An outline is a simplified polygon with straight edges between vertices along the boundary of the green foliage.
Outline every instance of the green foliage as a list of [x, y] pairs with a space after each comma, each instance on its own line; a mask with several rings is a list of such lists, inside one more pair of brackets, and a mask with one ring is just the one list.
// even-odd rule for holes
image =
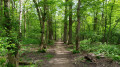
[[91, 44], [91, 39], [86, 39], [81, 41], [80, 40], [80, 44], [89, 44], [87, 45]]
[[9, 38], [4, 38], [0, 37], [0, 56], [5, 56], [7, 54], [8, 50], [6, 49], [8, 46], [7, 39]]
[[54, 40], [48, 40], [49, 44], [48, 42], [48, 45], [54, 45]]
[[80, 36], [85, 36], [87, 40], [88, 39], [91, 39], [91, 42], [97, 42], [101, 41], [101, 40], [103, 37], [104, 36], [96, 32], [92, 31], [85, 31], [84, 33], [84, 31], [80, 33]]
[[96, 56], [97, 59], [100, 59], [100, 56]]
[[[91, 39], [87, 39], [89, 40], [86, 39], [82, 41], [80, 41], [80, 50], [83, 51], [89, 51], [89, 47], [91, 43]], [[89, 45], [89, 46], [88, 47], [88, 45]]]
[[0, 57], [0, 65], [1, 65], [5, 64], [7, 59], [4, 57]]
[[41, 53], [46, 53], [46, 49], [41, 49], [43, 50], [39, 49], [38, 52]]
[[43, 56], [49, 59], [53, 58], [54, 56], [50, 54], [46, 54], [48, 55]]
[[[80, 50], [82, 51], [93, 52], [93, 53], [98, 55], [101, 54], [102, 54], [113, 59], [114, 60], [120, 61], [120, 55], [119, 57], [120, 53], [120, 50], [119, 52], [120, 46], [118, 45], [114, 45], [106, 44], [106, 43], [98, 45], [96, 44], [84, 44], [88, 42], [86, 40], [84, 41], [84, 40], [80, 42], [85, 42], [85, 43], [80, 44]], [[88, 41], [89, 43], [89, 40]]]
[[23, 38], [22, 44], [40, 44], [40, 40], [38, 39], [29, 38], [25, 38], [24, 40]]
[[72, 52], [73, 54], [80, 53], [80, 51], [73, 50]]
[[120, 63], [120, 56], [118, 55], [113, 55], [109, 57], [113, 57], [111, 58], [115, 61], [119, 61]]

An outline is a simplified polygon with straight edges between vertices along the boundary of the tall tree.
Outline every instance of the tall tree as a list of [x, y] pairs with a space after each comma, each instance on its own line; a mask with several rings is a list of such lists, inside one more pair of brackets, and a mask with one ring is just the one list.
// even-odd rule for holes
[[26, 10], [24, 8], [24, 36], [26, 39]]
[[[45, 26], [44, 28], [46, 14], [46, 4], [47, 0], [44, 0], [44, 4], [43, 9], [44, 9], [42, 13], [42, 11], [39, 7], [36, 1], [34, 0], [33, 1], [37, 10], [37, 12], [39, 19], [41, 30], [41, 37], [40, 38], [41, 40], [40, 47], [41, 45], [40, 50], [45, 49], [42, 47], [46, 46], [44, 44], [44, 30]], [[40, 13], [40, 11], [41, 11], [41, 12]], [[42, 14], [42, 15], [41, 16], [41, 14]]]
[[94, 30], [95, 32], [97, 29], [98, 20], [97, 15], [98, 15], [98, 11], [95, 11], [94, 14], [94, 28], [93, 26]]
[[69, 37], [68, 44], [72, 44], [72, 0], [69, 0]]
[[55, 22], [55, 40], [57, 40], [57, 30], [56, 19]]
[[[109, 41], [109, 38], [111, 38], [111, 31], [112, 19], [112, 15], [115, 2], [115, 0], [114, 1], [113, 3], [112, 3], [110, 12], [109, 17], [109, 23], [110, 25], [108, 33], [107, 42]], [[112, 1], [111, 0], [111, 2], [112, 2]]]
[[[10, 21], [9, 10], [8, 3], [9, 1], [8, 0], [4, 0], [4, 12], [5, 20], [6, 24], [5, 22], [6, 35], [9, 39], [7, 41], [9, 42], [8, 46], [9, 45], [13, 43], [13, 41], [10, 34], [11, 34], [12, 27], [11, 26], [12, 23]], [[8, 49], [7, 47], [8, 51], [13, 50], [16, 52], [10, 53], [12, 52], [8, 53], [8, 67], [18, 67], [18, 62], [19, 64], [18, 58], [18, 47], [16, 47], [17, 49], [16, 49], [12, 47], [8, 47]], [[18, 46], [18, 44], [15, 45]]]
[[0, 12], [1, 16], [0, 14], [0, 19], [2, 19], [3, 9], [3, 0], [0, 0], [0, 8], [1, 12], [0, 10], [1, 14]]
[[78, 4], [77, 13], [77, 21], [76, 34], [76, 51], [80, 50], [79, 49], [79, 35], [80, 31], [79, 33], [80, 29], [80, 6], [81, 0], [78, 0]]
[[19, 20], [19, 36], [20, 40], [22, 36], [22, 31], [21, 27], [22, 23], [22, 0], [19, 0], [20, 9]]
[[67, 41], [67, 16], [68, 18], [67, 13], [67, 4], [68, 0], [65, 0], [65, 12], [64, 25], [64, 39], [63, 40], [65, 44]]
[[[106, 9], [105, 18], [104, 24], [105, 22], [104, 27], [104, 33], [103, 42], [106, 42], [106, 37], [107, 25], [107, 20], [108, 22], [107, 16], [108, 18], [107, 13], [107, 6], [104, 8]], [[107, 0], [106, 0], [106, 4], [107, 4]]]
[[52, 21], [52, 15], [51, 8], [51, 4], [48, 4], [47, 7], [47, 14], [48, 26], [48, 33], [49, 31], [48, 41], [49, 45], [52, 41], [53, 39], [53, 34]]
[[45, 34], [43, 33], [45, 33], [45, 29], [43, 28], [45, 28], [45, 24], [46, 14], [46, 4], [47, 0], [44, 0], [43, 10], [42, 17], [41, 30], [42, 30], [41, 37], [41, 48], [42, 50], [45, 45], [43, 45], [45, 41], [44, 38]]

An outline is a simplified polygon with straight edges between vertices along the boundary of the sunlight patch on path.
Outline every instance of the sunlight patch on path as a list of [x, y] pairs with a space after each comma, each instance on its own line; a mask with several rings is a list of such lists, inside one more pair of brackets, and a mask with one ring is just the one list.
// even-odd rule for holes
[[76, 67], [72, 64], [71, 60], [73, 59], [70, 57], [71, 52], [66, 50], [65, 45], [64, 46], [63, 42], [56, 42], [55, 45], [55, 47], [51, 49], [54, 49], [56, 55], [55, 56], [55, 57], [50, 60], [49, 63], [51, 66], [48, 67]]
[[49, 62], [49, 63], [56, 64], [64, 64], [69, 63], [69, 60], [66, 58], [55, 58], [50, 61]]

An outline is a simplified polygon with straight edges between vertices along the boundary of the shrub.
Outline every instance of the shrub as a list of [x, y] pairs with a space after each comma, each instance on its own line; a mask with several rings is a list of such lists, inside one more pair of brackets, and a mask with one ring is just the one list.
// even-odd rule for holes
[[80, 53], [80, 51], [76, 51], [75, 48], [72, 52], [73, 54]]
[[95, 54], [103, 54], [108, 57], [112, 58], [114, 60], [120, 61], [120, 51], [119, 48], [120, 50], [120, 45], [112, 45], [104, 43], [104, 44], [101, 43], [100, 45], [96, 45], [94, 44], [95, 45], [91, 44], [92, 45], [88, 44], [84, 44], [90, 40], [86, 40], [81, 42], [83, 43], [81, 44], [80, 45], [80, 50], [82, 51], [93, 52]]
[[46, 50], [44, 49], [40, 50], [39, 48], [38, 52], [42, 53], [46, 53]]
[[2, 64], [6, 63], [6, 58], [4, 57], [0, 57], [0, 65], [4, 65]]
[[40, 44], [40, 40], [38, 39], [26, 38], [24, 40], [23, 38], [22, 44]]

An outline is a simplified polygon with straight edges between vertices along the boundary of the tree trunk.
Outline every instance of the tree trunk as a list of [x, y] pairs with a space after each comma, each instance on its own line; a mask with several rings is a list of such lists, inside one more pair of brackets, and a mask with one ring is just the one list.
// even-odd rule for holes
[[77, 22], [76, 33], [76, 51], [80, 50], [79, 49], [79, 39], [80, 27], [80, 2], [81, 4], [80, 0], [78, 0], [78, 4], [77, 13], [77, 20], [78, 24]]
[[50, 11], [50, 6], [47, 6], [47, 12], [48, 24], [48, 33], [49, 31], [48, 38], [48, 42], [50, 45], [53, 39], [53, 37], [51, 36], [53, 36], [52, 23], [52, 15]]
[[[41, 40], [40, 46], [40, 50], [42, 50], [44, 45], [43, 46], [44, 40], [44, 23], [45, 19], [44, 15], [42, 15], [42, 19], [41, 20], [40, 12], [37, 2], [34, 0], [33, 1], [37, 10], [37, 12], [39, 19], [41, 30], [41, 35], [40, 40], [41, 38], [40, 42]], [[47, 0], [43, 0], [45, 1]]]
[[57, 39], [57, 35], [56, 31], [58, 31], [56, 29], [57, 25], [56, 27], [56, 20], [55, 22], [55, 42]]
[[49, 29], [49, 39], [48, 43], [51, 43], [52, 39], [52, 35], [53, 37], [52, 32], [52, 20], [50, 15], [48, 16], [50, 16], [48, 21]]
[[21, 41], [22, 33], [21, 27], [22, 21], [22, 0], [19, 0], [20, 9], [19, 20], [19, 38]]
[[[106, 42], [106, 35], [107, 23], [107, 6], [104, 8], [106, 8], [106, 12], [105, 19], [104, 31], [103, 43], [104, 42]], [[106, 0], [106, 4], [107, 2], [107, 0]]]
[[65, 0], [66, 5], [65, 6], [65, 12], [64, 25], [64, 39], [63, 40], [65, 44], [67, 41], [67, 16], [68, 18], [67, 13], [67, 4], [68, 0]]
[[[5, 22], [6, 22], [5, 27], [7, 29], [5, 29], [7, 33], [6, 34], [7, 37], [11, 38], [10, 34], [11, 28], [12, 30], [11, 24], [13, 23], [10, 22], [9, 9], [8, 4], [8, 0], [4, 0], [4, 8], [5, 6], [4, 10]], [[15, 51], [14, 53], [8, 53], [8, 58], [7, 56], [8, 60], [8, 67], [18, 67], [19, 66], [18, 63], [18, 46], [17, 48], [18, 44], [16, 44], [17, 49], [15, 49], [16, 48], [13, 49], [14, 48], [9, 48], [8, 47], [8, 51], [10, 51], [10, 49], [14, 50], [14, 49], [16, 50]], [[12, 39], [7, 39], [9, 40], [7, 41], [12, 43], [13, 42]], [[8, 46], [10, 44], [9, 42]]]
[[69, 36], [68, 45], [71, 44], [72, 44], [72, 0], [68, 0], [70, 1], [69, 8]]
[[1, 11], [0, 15], [1, 13], [0, 18], [2, 21], [3, 9], [3, 0], [1, 0], [0, 3], [0, 8], [1, 10], [0, 13]]
[[37, 2], [34, 0], [33, 1], [37, 10], [38, 17], [40, 22], [40, 26], [42, 22], [41, 19], [40, 14], [40, 10], [39, 10]]
[[45, 3], [43, 7], [44, 7], [44, 12], [42, 14], [42, 21], [41, 25], [42, 23], [41, 28], [42, 31], [41, 36], [41, 51], [45, 45], [44, 44], [44, 34], [45, 30], [44, 32], [45, 23], [46, 13], [46, 1], [48, 0], [44, 0], [44, 4]]
[[97, 16], [98, 12], [94, 12], [94, 31], [98, 30], [97, 29], [97, 22], [98, 24], [97, 20]]
[[24, 38], [26, 38], [26, 11], [24, 9]]
[[110, 25], [108, 33], [107, 42], [108, 42], [110, 38], [111, 40], [111, 26], [112, 22], [111, 24], [112, 18], [111, 20], [112, 17], [113, 9], [115, 2], [115, 0], [114, 1], [111, 7], [111, 11], [109, 17], [109, 21]]
[[30, 23], [28, 14], [29, 14], [27, 9], [27, 23], [28, 23], [27, 27], [29, 28], [27, 30], [29, 33], [30, 29], [29, 31], [30, 27]]
[[106, 35], [107, 23], [107, 14], [105, 17], [105, 21], [104, 32], [103, 42], [106, 42]]

